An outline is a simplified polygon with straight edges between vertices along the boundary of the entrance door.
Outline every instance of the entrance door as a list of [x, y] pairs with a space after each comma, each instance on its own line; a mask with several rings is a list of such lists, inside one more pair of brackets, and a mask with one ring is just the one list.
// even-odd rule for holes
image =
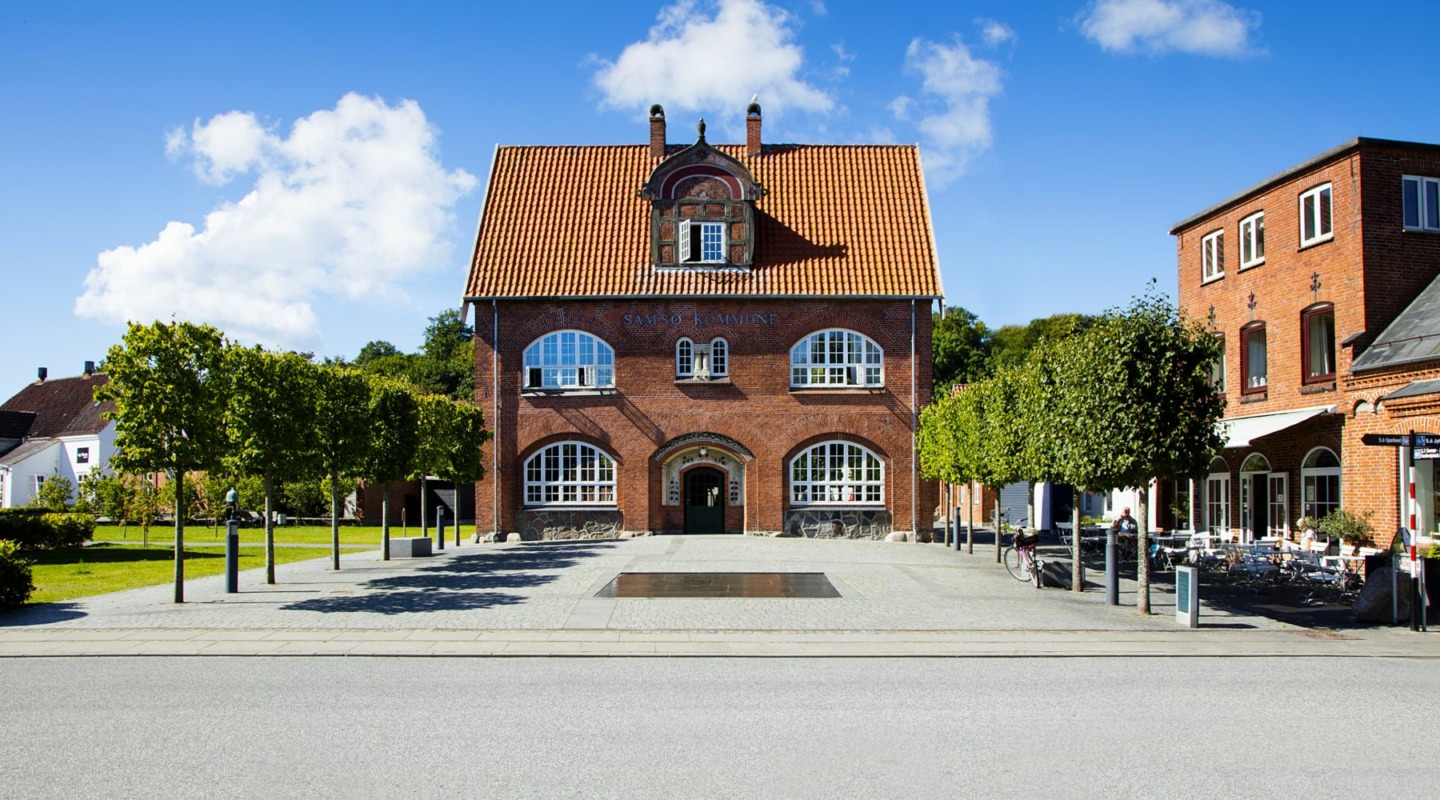
[[724, 533], [724, 494], [725, 478], [723, 473], [716, 469], [703, 467], [692, 470], [685, 474], [683, 492], [684, 500], [685, 533]]
[[1248, 498], [1251, 524], [1249, 528], [1250, 540], [1254, 541], [1265, 536], [1269, 535], [1269, 513], [1270, 508], [1268, 486], [1269, 475], [1265, 473], [1256, 473], [1248, 476], [1250, 489]]

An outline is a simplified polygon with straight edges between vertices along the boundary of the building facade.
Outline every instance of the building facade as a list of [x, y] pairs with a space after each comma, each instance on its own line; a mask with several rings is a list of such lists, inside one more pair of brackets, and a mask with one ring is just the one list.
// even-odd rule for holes
[[701, 122], [694, 145], [668, 146], [663, 109], [651, 108], [649, 146], [499, 147], [487, 189], [465, 301], [474, 314], [476, 398], [496, 436], [487, 446], [487, 475], [476, 487], [476, 533], [518, 534], [527, 539], [691, 532], [880, 537], [895, 531], [930, 530], [937, 499], [935, 483], [919, 480], [913, 441], [920, 407], [931, 397], [931, 305], [942, 293], [917, 147], [903, 146], [762, 145], [760, 106], [751, 104], [744, 145], [710, 145]]
[[[1415, 505], [1408, 500], [1409, 449], [1364, 445], [1364, 434], [1440, 430], [1440, 387], [1423, 384], [1439, 373], [1440, 311], [1440, 160], [1440, 145], [1357, 138], [1278, 174], [1175, 225], [1181, 309], [1224, 340], [1224, 357], [1214, 375], [1226, 398], [1226, 445], [1202, 479], [1159, 487], [1162, 524], [1232, 532], [1244, 540], [1266, 535], [1295, 537], [1298, 517], [1320, 517], [1337, 507], [1372, 516], [1375, 544], [1386, 547], [1415, 511], [1418, 529], [1435, 530], [1435, 492], [1423, 488]], [[1433, 461], [1424, 462], [1418, 482], [1434, 487]]]
[[108, 377], [88, 361], [81, 376], [48, 379], [46, 369], [41, 369], [37, 380], [0, 405], [0, 509], [30, 505], [45, 481], [55, 477], [67, 478], [74, 490], [82, 478], [96, 470], [103, 470], [114, 451], [115, 433], [113, 423], [102, 418], [102, 413], [113, 408], [113, 403], [95, 403], [94, 390], [108, 382]]

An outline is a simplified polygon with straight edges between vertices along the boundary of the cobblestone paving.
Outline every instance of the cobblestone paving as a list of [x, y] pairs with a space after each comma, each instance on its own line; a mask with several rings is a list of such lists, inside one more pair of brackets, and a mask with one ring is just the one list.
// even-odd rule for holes
[[[966, 555], [935, 545], [842, 540], [779, 539], [730, 536], [668, 536], [626, 540], [453, 546], [432, 558], [383, 562], [374, 552], [342, 554], [342, 571], [330, 571], [328, 558], [280, 566], [276, 586], [264, 586], [259, 570], [241, 574], [241, 594], [223, 594], [223, 576], [187, 582], [187, 604], [172, 604], [173, 587], [165, 585], [0, 614], [0, 627], [33, 626], [56, 629], [208, 629], [534, 631], [580, 630], [595, 631], [1125, 631], [1174, 630], [1173, 599], [1156, 591], [1153, 617], [1139, 617], [1132, 609], [1105, 607], [1103, 591], [1040, 590], [1012, 579], [989, 551]], [[595, 593], [622, 571], [825, 572], [842, 596], [828, 599], [674, 599], [595, 598]], [[1205, 608], [1201, 618], [1206, 625], [1232, 629], [1292, 630], [1291, 626], [1259, 616], [1240, 616]], [[1121, 602], [1133, 604], [1134, 594], [1126, 593]]]

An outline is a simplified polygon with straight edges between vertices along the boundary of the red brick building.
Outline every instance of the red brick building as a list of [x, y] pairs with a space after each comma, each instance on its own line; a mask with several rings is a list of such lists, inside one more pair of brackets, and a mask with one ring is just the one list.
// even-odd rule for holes
[[1226, 395], [1227, 444], [1203, 481], [1161, 488], [1163, 508], [1187, 508], [1196, 527], [1234, 531], [1244, 539], [1267, 534], [1293, 536], [1299, 516], [1317, 517], [1336, 507], [1373, 515], [1376, 545], [1387, 546], [1414, 509], [1421, 531], [1436, 530], [1434, 461], [1422, 461], [1416, 476], [1420, 499], [1412, 510], [1405, 489], [1409, 449], [1365, 446], [1362, 434], [1440, 430], [1440, 376], [1440, 170], [1440, 145], [1357, 138], [1278, 174], [1176, 225], [1180, 306], [1224, 339], [1225, 356], [1216, 373]]
[[762, 145], [760, 107], [751, 104], [744, 145], [710, 145], [701, 126], [694, 145], [668, 146], [663, 109], [651, 108], [648, 146], [499, 146], [489, 180], [465, 298], [476, 314], [476, 399], [497, 435], [487, 447], [487, 478], [476, 486], [477, 533], [519, 533], [527, 539], [687, 531], [865, 537], [930, 528], [937, 490], [916, 473], [914, 434], [920, 406], [931, 398], [931, 310], [942, 292], [918, 150], [912, 146]]

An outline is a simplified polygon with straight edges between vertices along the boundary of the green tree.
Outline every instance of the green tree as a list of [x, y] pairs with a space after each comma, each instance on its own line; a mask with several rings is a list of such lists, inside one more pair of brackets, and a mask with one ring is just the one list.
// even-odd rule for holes
[[937, 397], [947, 395], [955, 383], [968, 384], [982, 379], [990, 373], [991, 332], [973, 313], [961, 307], [949, 307], [942, 318], [939, 314], [934, 315], [932, 339], [934, 366], [934, 384]]
[[365, 368], [372, 362], [380, 358], [399, 355], [400, 351], [388, 341], [378, 340], [370, 342], [363, 346], [353, 362], [354, 367]]
[[1137, 489], [1138, 611], [1149, 614], [1148, 523], [1148, 486], [1152, 480], [1172, 480], [1200, 475], [1223, 442], [1216, 425], [1223, 413], [1223, 405], [1210, 380], [1210, 367], [1219, 354], [1217, 338], [1183, 317], [1167, 299], [1155, 292], [1153, 286], [1125, 308], [1108, 311], [1083, 335], [1069, 339], [1059, 369], [1064, 407], [1056, 413], [1074, 421], [1056, 447], [1062, 473], [1071, 485], [1104, 489], [1128, 488]]
[[[1004, 485], [1030, 478], [1025, 472], [1027, 455], [1023, 419], [1019, 407], [1022, 378], [1017, 368], [1002, 368], [991, 377], [970, 386], [958, 396], [963, 399], [958, 408], [957, 420], [960, 427], [960, 445], [966, 455], [966, 472], [975, 480], [997, 494]], [[998, 564], [1002, 555], [998, 502], [995, 511], [995, 557]]]
[[373, 377], [371, 381], [369, 413], [370, 431], [370, 445], [362, 475], [366, 481], [378, 487], [381, 493], [382, 559], [388, 560], [390, 535], [388, 482], [406, 479], [412, 472], [419, 446], [418, 401], [409, 386], [392, 379]]
[[68, 478], [54, 473], [43, 481], [32, 500], [31, 505], [37, 507], [57, 512], [65, 512], [70, 504], [73, 490], [73, 484]]
[[1074, 313], [1062, 313], [1047, 317], [1036, 319], [1024, 325], [1007, 325], [995, 330], [992, 335], [991, 348], [991, 368], [1018, 367], [1025, 363], [1030, 353], [1042, 340], [1063, 340], [1083, 333], [1095, 324], [1097, 318], [1089, 315]]
[[315, 412], [315, 465], [319, 475], [329, 479], [330, 510], [332, 541], [332, 567], [340, 570], [339, 519], [340, 515], [339, 490], [342, 479], [354, 479], [363, 473], [370, 446], [369, 408], [370, 398], [370, 385], [365, 375], [357, 370], [339, 367], [322, 367], [318, 372]]
[[110, 348], [105, 359], [109, 382], [96, 390], [96, 401], [113, 401], [114, 409], [105, 415], [116, 423], [116, 453], [111, 461], [124, 472], [165, 472], [172, 480], [175, 509], [175, 603], [184, 601], [184, 477], [189, 471], [218, 469], [227, 441], [224, 421], [228, 384], [225, 367], [226, 342], [221, 332], [211, 326], [180, 322], [156, 322], [150, 325], [131, 323], [121, 343]]
[[260, 477], [263, 486], [266, 569], [266, 583], [275, 584], [275, 563], [273, 506], [275, 481], [297, 479], [315, 472], [314, 460], [318, 451], [316, 417], [319, 368], [297, 354], [268, 352], [257, 346], [253, 348], [232, 347], [226, 359], [233, 380], [226, 414], [231, 440], [226, 465], [234, 474]]
[[421, 481], [421, 518], [422, 535], [428, 535], [425, 501], [429, 476], [458, 483], [477, 481], [484, 476], [481, 446], [491, 438], [484, 426], [483, 412], [472, 404], [436, 395], [418, 397], [419, 446], [412, 475]]

